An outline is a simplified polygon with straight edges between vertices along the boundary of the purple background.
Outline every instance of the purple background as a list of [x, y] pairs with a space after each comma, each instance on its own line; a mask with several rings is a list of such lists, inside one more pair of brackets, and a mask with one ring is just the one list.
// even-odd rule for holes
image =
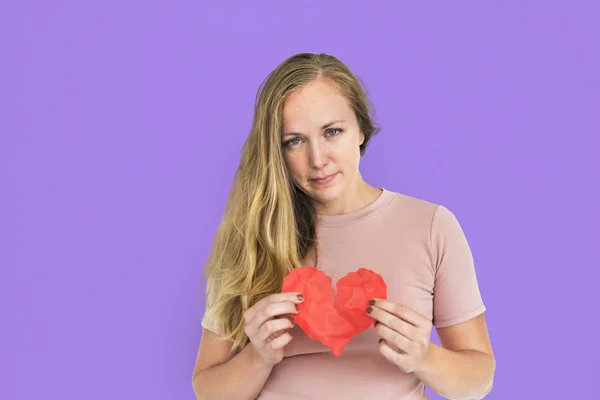
[[592, 398], [599, 354], [596, 334], [599, 219], [600, 37], [597, 2], [459, 2], [425, 5], [416, 2], [314, 1], [294, 2], [100, 1], [3, 1], [0, 5], [0, 262], [1, 268], [0, 399], [193, 399], [191, 376], [201, 331], [200, 275], [224, 205], [243, 142], [249, 130], [255, 93], [261, 81], [282, 59], [301, 51], [328, 52], [343, 59], [368, 85], [382, 130], [363, 159], [363, 173], [370, 183], [445, 205], [457, 214], [472, 247], [498, 365], [492, 399], [549, 399]]

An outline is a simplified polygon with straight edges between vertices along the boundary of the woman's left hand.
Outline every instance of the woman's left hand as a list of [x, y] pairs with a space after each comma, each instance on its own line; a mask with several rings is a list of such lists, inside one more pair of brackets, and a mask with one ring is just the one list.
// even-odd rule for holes
[[411, 373], [419, 370], [423, 365], [428, 353], [432, 328], [432, 322], [424, 316], [407, 307], [388, 300], [380, 299], [374, 299], [369, 303], [370, 305], [367, 309], [367, 313], [376, 320], [375, 328], [380, 337], [379, 344], [379, 350], [382, 355], [404, 372]]

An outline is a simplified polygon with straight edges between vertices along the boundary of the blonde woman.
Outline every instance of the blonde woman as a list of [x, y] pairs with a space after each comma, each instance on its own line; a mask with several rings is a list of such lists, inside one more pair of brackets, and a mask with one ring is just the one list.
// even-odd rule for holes
[[[468, 243], [455, 216], [444, 206], [373, 186], [363, 179], [358, 165], [377, 129], [372, 120], [372, 106], [360, 83], [344, 63], [331, 55], [302, 53], [283, 61], [267, 78], [258, 93], [253, 123], [205, 272], [208, 279], [207, 309], [202, 322], [203, 330], [192, 381], [197, 399], [426, 399], [425, 386], [450, 399], [482, 399], [491, 389], [496, 365], [487, 330], [483, 304]], [[374, 326], [354, 337], [338, 358], [323, 344], [308, 337], [291, 319], [303, 299], [303, 293], [281, 293], [284, 277], [298, 266], [316, 266], [335, 281], [362, 266], [381, 274], [387, 285], [387, 299], [373, 299], [365, 310], [376, 322]], [[442, 346], [430, 342], [431, 328], [435, 327]]]

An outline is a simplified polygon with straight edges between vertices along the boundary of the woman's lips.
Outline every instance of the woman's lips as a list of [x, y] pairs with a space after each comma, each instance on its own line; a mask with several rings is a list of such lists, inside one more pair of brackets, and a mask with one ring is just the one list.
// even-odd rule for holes
[[332, 181], [337, 175], [337, 173], [333, 173], [335, 174], [332, 174], [322, 178], [310, 179], [310, 181], [311, 181], [318, 184], [326, 184]]

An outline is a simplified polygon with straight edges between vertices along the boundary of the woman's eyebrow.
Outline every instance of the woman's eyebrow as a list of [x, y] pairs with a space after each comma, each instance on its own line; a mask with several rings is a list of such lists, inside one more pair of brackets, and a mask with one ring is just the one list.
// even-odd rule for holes
[[[333, 125], [337, 123], [343, 123], [346, 121], [342, 120], [335, 120], [326, 124], [321, 127], [322, 130], [326, 129]], [[300, 135], [300, 133], [294, 132], [287, 132], [289, 133], [285, 133], [282, 135], [283, 137], [291, 135]]]
[[346, 121], [343, 120], [337, 120], [333, 121], [323, 126], [322, 125], [322, 129], [325, 129], [336, 123], [342, 123]]

